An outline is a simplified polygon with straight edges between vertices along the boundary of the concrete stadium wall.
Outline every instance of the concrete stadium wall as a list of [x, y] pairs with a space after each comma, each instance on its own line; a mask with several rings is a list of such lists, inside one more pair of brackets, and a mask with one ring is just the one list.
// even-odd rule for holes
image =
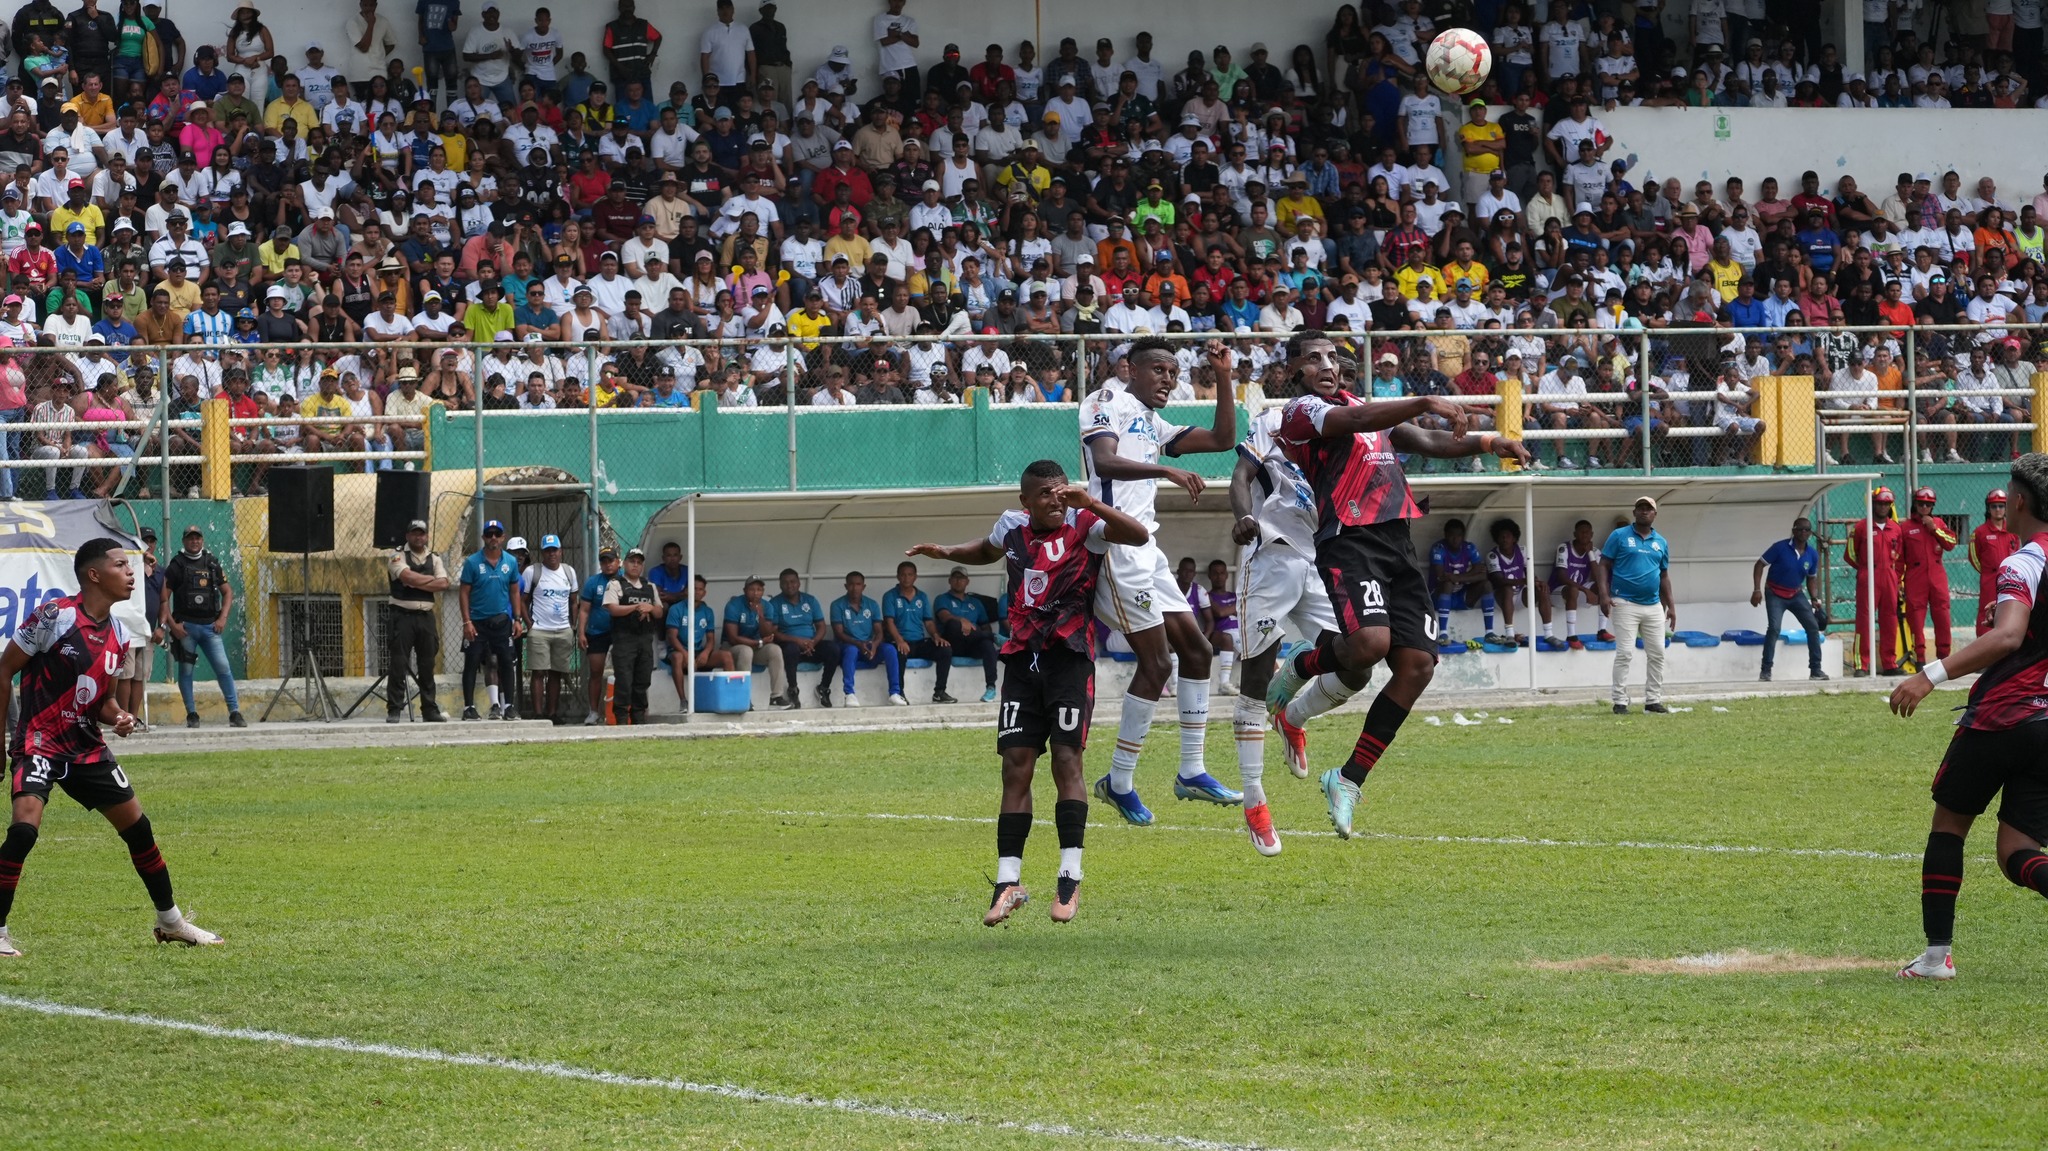
[[2043, 189], [2043, 173], [2048, 170], [2048, 118], [2031, 109], [1996, 110], [1676, 109], [1631, 108], [1597, 113], [1616, 140], [1608, 157], [1629, 159], [1631, 182], [1677, 176], [1690, 197], [1693, 182], [1706, 178], [1719, 187], [1728, 176], [1741, 177], [1752, 200], [1765, 176], [1776, 176], [1783, 199], [1798, 192], [1800, 173], [1814, 169], [1830, 193], [1840, 175], [1853, 175], [1863, 190], [1881, 203], [1900, 172], [1928, 173], [1937, 184], [1943, 171], [1955, 169], [1972, 195], [1978, 177], [1994, 177], [2001, 197], [2016, 208]]

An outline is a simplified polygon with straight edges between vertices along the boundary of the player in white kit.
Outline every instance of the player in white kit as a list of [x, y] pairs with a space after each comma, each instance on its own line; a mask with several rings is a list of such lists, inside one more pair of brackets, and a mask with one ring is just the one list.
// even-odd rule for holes
[[1084, 398], [1080, 406], [1080, 429], [1087, 480], [1093, 496], [1145, 525], [1153, 541], [1141, 546], [1111, 545], [1097, 590], [1094, 608], [1099, 619], [1124, 635], [1137, 659], [1137, 671], [1125, 692], [1110, 773], [1096, 782], [1093, 791], [1132, 824], [1147, 825], [1154, 820], [1134, 788], [1135, 768], [1175, 656], [1179, 659], [1180, 764], [1174, 787], [1176, 797], [1229, 805], [1242, 803], [1242, 794], [1223, 786], [1207, 772], [1204, 759], [1209, 703], [1212, 650], [1157, 541], [1156, 485], [1163, 478], [1198, 499], [1206, 484], [1197, 473], [1160, 464], [1160, 457], [1231, 450], [1236, 442], [1232, 352], [1220, 340], [1207, 343], [1204, 352], [1219, 381], [1214, 418], [1210, 429], [1170, 425], [1159, 413], [1178, 381], [1180, 365], [1172, 343], [1155, 337], [1134, 340], [1125, 356], [1131, 374], [1127, 383], [1111, 383]]
[[[1282, 733], [1289, 769], [1300, 779], [1309, 775], [1304, 714], [1297, 723], [1288, 719], [1289, 696], [1268, 699], [1278, 655], [1289, 636], [1312, 643], [1325, 631], [1337, 632], [1338, 624], [1326, 590], [1313, 564], [1317, 519], [1313, 492], [1297, 466], [1288, 460], [1275, 441], [1283, 412], [1276, 406], [1253, 416], [1248, 436], [1237, 445], [1239, 460], [1230, 485], [1234, 541], [1245, 547], [1240, 566], [1241, 584], [1240, 631], [1244, 651], [1242, 686], [1232, 717], [1241, 778], [1246, 827], [1253, 846], [1262, 856], [1276, 856], [1282, 849], [1271, 819], [1262, 782], [1265, 732], [1270, 720]], [[1356, 693], [1331, 671], [1308, 682], [1299, 693], [1315, 715], [1334, 708]]]

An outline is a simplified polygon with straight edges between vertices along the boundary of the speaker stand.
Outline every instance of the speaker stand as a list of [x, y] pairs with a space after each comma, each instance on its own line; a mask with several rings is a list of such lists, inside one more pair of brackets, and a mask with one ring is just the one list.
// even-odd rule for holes
[[[388, 700], [384, 686], [388, 681], [388, 672], [386, 677], [379, 677], [371, 683], [357, 699], [339, 717], [345, 720], [353, 717], [354, 713], [373, 697]], [[410, 722], [414, 717], [412, 703], [418, 696], [417, 691], [409, 689], [401, 703], [401, 708]]]
[[310, 551], [302, 551], [301, 642], [295, 644], [292, 664], [258, 720], [267, 723], [279, 700], [290, 697], [298, 704], [304, 716], [322, 722], [331, 722], [344, 717], [326, 684], [313, 653], [310, 638]]

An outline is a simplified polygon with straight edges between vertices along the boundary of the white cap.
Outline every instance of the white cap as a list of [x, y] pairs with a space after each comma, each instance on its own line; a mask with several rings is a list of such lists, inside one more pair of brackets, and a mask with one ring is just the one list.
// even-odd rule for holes
[[266, 291], [266, 300], [271, 299], [289, 299], [288, 294], [282, 286], [274, 285]]
[[241, 235], [245, 236], [249, 234], [247, 226], [240, 221], [232, 221], [228, 227], [228, 233], [230, 236], [237, 235]]
[[331, 220], [335, 219], [335, 213], [331, 207], [321, 207], [313, 213], [314, 220]]
[[527, 542], [523, 536], [514, 536], [507, 541], [505, 547], [505, 551], [513, 551], [526, 550], [528, 546]]
[[831, 50], [827, 59], [832, 63], [845, 64], [850, 62], [850, 51], [845, 45], [835, 45]]

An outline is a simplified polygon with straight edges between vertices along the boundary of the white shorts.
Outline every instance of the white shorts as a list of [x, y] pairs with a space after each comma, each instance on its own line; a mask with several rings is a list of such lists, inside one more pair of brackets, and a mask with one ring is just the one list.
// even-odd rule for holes
[[1240, 611], [1243, 654], [1255, 655], [1290, 637], [1312, 642], [1324, 631], [1338, 631], [1338, 623], [1323, 580], [1318, 575], [1311, 560], [1291, 547], [1265, 543], [1252, 551], [1242, 565], [1244, 588]]
[[1164, 613], [1188, 613], [1192, 611], [1163, 551], [1153, 542], [1141, 546], [1111, 545], [1104, 561], [1094, 603], [1095, 615], [1112, 629], [1127, 636], [1163, 625]]

